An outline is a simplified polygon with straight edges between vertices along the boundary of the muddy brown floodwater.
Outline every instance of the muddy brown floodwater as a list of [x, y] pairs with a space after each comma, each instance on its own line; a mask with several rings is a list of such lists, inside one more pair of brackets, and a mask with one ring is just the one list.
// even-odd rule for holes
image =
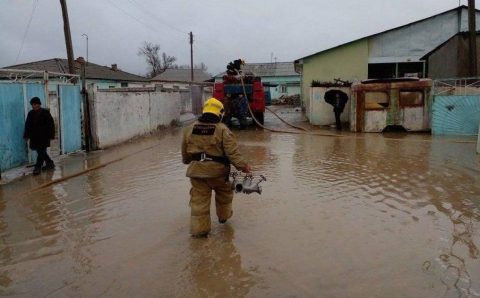
[[[52, 173], [26, 177], [0, 187], [0, 295], [15, 297], [365, 297], [480, 297], [480, 159], [475, 153], [475, 145], [472, 139], [442, 138], [419, 134], [353, 134], [342, 132], [341, 137], [283, 134], [252, 130], [236, 131], [242, 151], [247, 155], [257, 174], [264, 174], [269, 180], [263, 184], [263, 195], [236, 195], [234, 202], [234, 217], [222, 226], [213, 218], [212, 233], [208, 239], [192, 239], [189, 235], [188, 180], [184, 177], [186, 168], [180, 161], [180, 129], [149, 138], [86, 156], [81, 154], [70, 156]], [[33, 192], [28, 191], [44, 183], [149, 147], [140, 153], [86, 174]], [[281, 126], [275, 119], [267, 118], [266, 125]], [[295, 112], [291, 111], [286, 116], [295, 117]]]

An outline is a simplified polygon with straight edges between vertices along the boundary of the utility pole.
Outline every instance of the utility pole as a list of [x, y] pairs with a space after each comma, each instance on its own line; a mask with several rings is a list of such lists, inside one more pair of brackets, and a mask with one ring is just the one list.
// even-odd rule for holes
[[68, 12], [67, 7], [66, 0], [60, 0], [62, 11], [64, 25], [65, 43], [66, 41], [67, 56], [68, 60], [69, 72], [71, 74], [75, 74], [73, 49], [71, 35], [69, 23]]
[[190, 52], [191, 60], [191, 79], [192, 83], [194, 80], [193, 59], [193, 33], [191, 32], [189, 33], [190, 39], [190, 50], [191, 54]]
[[468, 20], [469, 24], [469, 56], [470, 72], [470, 76], [475, 77], [477, 76], [477, 65], [476, 34], [476, 17], [475, 0], [468, 0], [468, 8], [469, 16]]
[[80, 75], [82, 86], [81, 92], [83, 99], [84, 124], [85, 148], [85, 152], [90, 152], [91, 148], [91, 132], [90, 107], [88, 95], [88, 91], [86, 85], [86, 69], [87, 65], [85, 59], [79, 59], [80, 65]]

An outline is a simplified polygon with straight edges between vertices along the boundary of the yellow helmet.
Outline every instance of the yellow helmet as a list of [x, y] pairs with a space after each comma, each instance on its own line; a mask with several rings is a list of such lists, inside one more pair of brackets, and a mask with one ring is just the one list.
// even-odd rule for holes
[[209, 98], [204, 104], [202, 113], [211, 113], [216, 115], [219, 117], [221, 117], [223, 115], [224, 111], [224, 107], [221, 101], [217, 100], [218, 99], [211, 97], [213, 98]]

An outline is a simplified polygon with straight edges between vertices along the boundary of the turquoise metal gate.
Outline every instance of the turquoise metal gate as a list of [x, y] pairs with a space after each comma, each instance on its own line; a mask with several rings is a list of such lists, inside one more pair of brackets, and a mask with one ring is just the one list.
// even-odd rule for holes
[[478, 133], [478, 129], [480, 122], [480, 96], [435, 96], [432, 112], [432, 133], [435, 135], [453, 135], [476, 136]]
[[45, 104], [45, 85], [38, 83], [17, 83], [1, 82], [0, 87], [0, 170], [12, 168], [26, 163], [29, 159], [27, 145], [23, 138], [25, 118], [30, 108], [29, 101], [32, 97], [39, 97]]
[[59, 85], [58, 87], [60, 96], [59, 101], [60, 106], [61, 150], [63, 154], [81, 150], [82, 145], [81, 120], [81, 105], [80, 86], [76, 85]]
[[[49, 90], [56, 90], [54, 98], [57, 99], [56, 93], [60, 97], [58, 102], [60, 106], [59, 117], [59, 123], [55, 123], [60, 133], [61, 146], [60, 150], [63, 154], [81, 150], [82, 144], [81, 105], [80, 86], [71, 84], [70, 79], [79, 77], [75, 75], [56, 74], [58, 77], [54, 78], [55, 74], [50, 74], [39, 71], [15, 70], [8, 70], [2, 69], [0, 73], [5, 80], [0, 81], [0, 172], [25, 164], [35, 159], [35, 154], [30, 154], [27, 143], [23, 138], [25, 118], [31, 108], [29, 102], [32, 97], [40, 97], [43, 108], [47, 108], [52, 97], [47, 95]], [[45, 82], [49, 82], [47, 87]]]
[[455, 79], [443, 79], [434, 81], [434, 97], [432, 109], [432, 134], [439, 135], [477, 136], [478, 132], [478, 128], [480, 123], [480, 78], [459, 78]]

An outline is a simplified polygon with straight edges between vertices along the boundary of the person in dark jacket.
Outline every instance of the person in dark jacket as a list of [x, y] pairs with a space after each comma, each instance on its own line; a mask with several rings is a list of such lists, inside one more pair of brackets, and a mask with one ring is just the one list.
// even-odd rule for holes
[[40, 99], [38, 97], [34, 97], [29, 101], [32, 106], [32, 110], [28, 113], [25, 125], [24, 138], [29, 140], [29, 145], [30, 149], [35, 150], [38, 154], [36, 163], [33, 172], [34, 176], [40, 174], [44, 162], [46, 162], [46, 169], [54, 169], [54, 163], [47, 153], [47, 149], [50, 145], [50, 140], [54, 138], [55, 134], [55, 129], [54, 122], [49, 110], [42, 108]]
[[325, 98], [324, 96], [325, 101], [333, 106], [336, 124], [336, 128], [337, 130], [341, 130], [342, 129], [340, 117], [345, 107], [346, 103], [348, 100], [348, 95], [345, 93], [339, 90], [330, 90], [325, 93]]
[[243, 94], [239, 94], [235, 101], [235, 104], [236, 116], [238, 120], [240, 125], [240, 129], [244, 129], [247, 128], [248, 123], [247, 122], [247, 116], [249, 115], [248, 102], [247, 98]]
[[241, 66], [244, 65], [245, 65], [245, 61], [242, 59], [238, 59], [231, 62], [227, 65], [227, 74], [229, 75], [233, 75], [233, 76], [237, 75], [241, 73]]

